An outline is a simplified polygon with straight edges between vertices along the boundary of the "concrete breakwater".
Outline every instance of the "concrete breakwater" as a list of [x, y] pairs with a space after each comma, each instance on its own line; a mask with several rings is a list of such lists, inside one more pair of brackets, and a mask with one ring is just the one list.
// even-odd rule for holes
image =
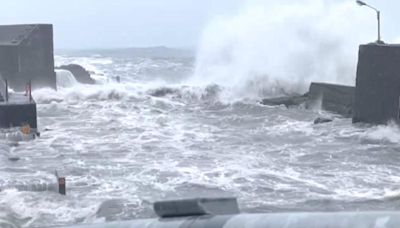
[[267, 99], [263, 99], [261, 103], [265, 105], [285, 105], [286, 107], [302, 105], [306, 108], [309, 109], [319, 108], [339, 114], [349, 118], [352, 116], [355, 88], [350, 86], [339, 85], [323, 83], [316, 83], [312, 82], [310, 88], [308, 92], [302, 95], [298, 95], [283, 97]]

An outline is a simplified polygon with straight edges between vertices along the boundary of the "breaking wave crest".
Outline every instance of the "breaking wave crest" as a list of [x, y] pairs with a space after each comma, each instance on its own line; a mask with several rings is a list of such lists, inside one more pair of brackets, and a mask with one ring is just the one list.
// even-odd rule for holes
[[[33, 91], [33, 97], [38, 104], [46, 104], [54, 102], [58, 103], [60, 102], [75, 103], [85, 101], [110, 101], [114, 100], [119, 101], [130, 101], [152, 99], [164, 99], [177, 101], [185, 103], [204, 102], [221, 102], [220, 97], [222, 93], [222, 88], [217, 85], [210, 85], [203, 87], [198, 87], [182, 85], [145, 85], [130, 83], [122, 84], [110, 83], [112, 84], [90, 85], [85, 85], [77, 83], [71, 87], [67, 86], [59, 87], [57, 91], [52, 89], [46, 88]], [[64, 85], [72, 85], [66, 82]]]
[[208, 25], [204, 31], [198, 50], [196, 68], [194, 75], [190, 81], [196, 84], [207, 84], [214, 83], [232, 88], [237, 96], [245, 97], [254, 96], [278, 95], [305, 92], [311, 81], [319, 81], [354, 85], [358, 43], [364, 43], [374, 36], [369, 26], [371, 18], [365, 11], [359, 10], [354, 2], [348, 1], [335, 2], [322, 0], [304, 0], [294, 2], [270, 1], [266, 2], [260, 1], [252, 2], [236, 15], [218, 18]]

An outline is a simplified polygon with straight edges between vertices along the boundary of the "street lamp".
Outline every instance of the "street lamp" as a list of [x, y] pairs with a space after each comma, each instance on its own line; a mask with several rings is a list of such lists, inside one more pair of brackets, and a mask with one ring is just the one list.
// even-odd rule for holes
[[373, 7], [362, 1], [358, 0], [356, 2], [356, 3], [361, 6], [365, 6], [374, 10], [374, 12], [375, 10], [377, 14], [378, 26], [378, 38], [377, 43], [383, 43], [381, 39], [381, 33], [380, 29], [381, 31], [380, 20], [380, 11], [377, 9]]

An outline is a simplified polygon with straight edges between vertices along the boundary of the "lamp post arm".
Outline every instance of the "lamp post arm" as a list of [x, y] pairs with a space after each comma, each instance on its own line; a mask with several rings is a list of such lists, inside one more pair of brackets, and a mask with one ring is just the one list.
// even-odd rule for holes
[[381, 12], [379, 10], [374, 7], [371, 6], [367, 4], [365, 4], [365, 6], [370, 8], [374, 10], [378, 13]]
[[381, 39], [381, 18], [380, 11], [376, 8], [360, 0], [359, 0], [355, 2], [361, 6], [365, 6], [375, 11], [376, 11], [377, 15], [378, 29], [378, 38], [377, 42], [379, 43], [383, 43]]
[[374, 12], [375, 10], [377, 14], [378, 28], [378, 40], [376, 41], [381, 42], [381, 24], [380, 11], [374, 7], [371, 6], [367, 4], [365, 4], [365, 6], [370, 8], [374, 10]]

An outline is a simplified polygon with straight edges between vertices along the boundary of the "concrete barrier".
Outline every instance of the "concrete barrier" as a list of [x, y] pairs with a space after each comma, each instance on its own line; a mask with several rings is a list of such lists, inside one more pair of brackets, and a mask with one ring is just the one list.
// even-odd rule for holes
[[[330, 227], [353, 228], [376, 227], [396, 228], [400, 226], [400, 212], [345, 212], [323, 213], [282, 213], [260, 214], [238, 214], [234, 213], [237, 209], [231, 200], [222, 200], [214, 199], [211, 207], [210, 204], [208, 212], [204, 216], [203, 212], [207, 211], [202, 204], [203, 200], [196, 199], [194, 200], [183, 200], [181, 204], [177, 201], [164, 203], [160, 202], [155, 204], [156, 214], [161, 207], [163, 212], [163, 216], [168, 209], [167, 215], [175, 214], [175, 217], [146, 219], [141, 220], [125, 221], [88, 225], [75, 225], [72, 227], [89, 228], [109, 228], [113, 227], [128, 228], [198, 228], [202, 227], [211, 228], [279, 228], [283, 227], [290, 228], [315, 228]], [[191, 211], [194, 216], [185, 216], [187, 211]], [[231, 214], [225, 215], [227, 211], [231, 211]], [[196, 217], [196, 213], [201, 214]]]

